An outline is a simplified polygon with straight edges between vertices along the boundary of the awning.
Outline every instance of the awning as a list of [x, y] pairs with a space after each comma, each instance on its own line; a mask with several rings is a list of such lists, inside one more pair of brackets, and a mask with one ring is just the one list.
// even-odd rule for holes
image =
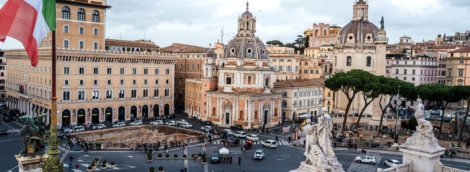
[[229, 154], [229, 150], [226, 148], [224, 147], [220, 149], [219, 152], [220, 155], [226, 154], [227, 156]]

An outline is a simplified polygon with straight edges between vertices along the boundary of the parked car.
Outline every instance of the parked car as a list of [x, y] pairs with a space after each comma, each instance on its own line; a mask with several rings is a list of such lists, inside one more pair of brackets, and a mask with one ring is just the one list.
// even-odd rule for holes
[[233, 135], [233, 132], [229, 129], [225, 129], [221, 132], [228, 134], [226, 135]]
[[237, 131], [239, 130], [243, 130], [243, 127], [240, 125], [233, 125], [229, 127], [231, 128], [229, 129]]
[[355, 161], [358, 163], [368, 163], [372, 165], [376, 164], [376, 158], [373, 156], [359, 156], [357, 157], [356, 157]]
[[277, 146], [277, 142], [274, 140], [273, 140], [270, 139], [265, 141], [261, 144], [264, 146], [270, 148], [276, 148]]
[[264, 158], [265, 154], [263, 150], [261, 149], [259, 149], [255, 151], [254, 155], [254, 159], [259, 159], [260, 160]]
[[98, 124], [97, 127], [97, 129], [105, 129], [107, 127], [103, 124]]
[[259, 141], [259, 137], [257, 135], [253, 134], [248, 134], [246, 137], [246, 139], [256, 142], [257, 141]]
[[220, 157], [218, 153], [214, 152], [213, 154], [212, 152], [211, 159], [211, 163], [219, 163], [220, 161]]
[[118, 124], [121, 128], [122, 127], [126, 126], [125, 122], [118, 122]]
[[130, 123], [131, 126], [140, 125], [142, 125], [142, 121], [138, 120], [133, 121], [135, 122]]
[[235, 137], [244, 138], [246, 137], [246, 133], [243, 131], [238, 131], [234, 132], [233, 136]]
[[122, 127], [118, 124], [112, 124], [112, 128], [117, 128]]
[[173, 121], [169, 121], [165, 123], [165, 125], [174, 126], [176, 125], [176, 122], [172, 120]]
[[70, 133], [71, 132], [70, 128], [66, 127], [63, 128], [64, 133]]
[[182, 126], [180, 127], [185, 128], [192, 128], [192, 124], [188, 123], [184, 123], [180, 125]]
[[85, 128], [82, 126], [78, 126], [74, 127], [74, 128], [72, 132], [78, 132], [85, 131]]
[[387, 159], [384, 163], [384, 165], [391, 167], [401, 164], [400, 163], [398, 160], [390, 159], [388, 161]]
[[210, 121], [204, 121], [203, 120], [202, 125], [212, 125], [212, 122]]
[[4, 129], [0, 130], [0, 135], [8, 135], [8, 130]]
[[3, 121], [7, 122], [12, 120], [13, 119], [9, 116], [5, 115], [3, 117]]
[[158, 120], [150, 122], [150, 125], [163, 125], [163, 121], [161, 120]]
[[211, 130], [213, 128], [210, 126], [203, 126], [202, 128], [201, 126], [201, 131], [203, 131], [207, 132]]

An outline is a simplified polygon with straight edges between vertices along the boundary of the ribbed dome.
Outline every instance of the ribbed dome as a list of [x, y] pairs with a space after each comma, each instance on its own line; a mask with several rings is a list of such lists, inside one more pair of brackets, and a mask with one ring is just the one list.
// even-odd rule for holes
[[243, 18], [251, 17], [249, 18], [253, 17], [252, 13], [249, 11], [245, 11], [242, 15]]
[[209, 57], [213, 58], [217, 58], [217, 55], [213, 49], [212, 48], [207, 52], [206, 56]]
[[[348, 39], [354, 39], [354, 43], [364, 43], [364, 41], [369, 39], [366, 34], [372, 34], [372, 38], [371, 36], [372, 41], [376, 39], [377, 33], [380, 29], [372, 23], [368, 21], [362, 20], [358, 20], [360, 21], [352, 21], [345, 26], [343, 27], [338, 36], [338, 43], [342, 44], [346, 43]], [[354, 34], [352, 37], [348, 36], [350, 34]]]
[[236, 37], [228, 43], [225, 50], [224, 55], [225, 58], [246, 58], [263, 59], [267, 59], [268, 57], [268, 53], [264, 44], [259, 38], [255, 37]]

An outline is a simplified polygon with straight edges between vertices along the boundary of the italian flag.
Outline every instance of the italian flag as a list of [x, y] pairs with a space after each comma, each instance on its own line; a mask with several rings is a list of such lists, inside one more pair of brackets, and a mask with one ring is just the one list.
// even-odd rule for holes
[[42, 40], [46, 37], [48, 32], [55, 30], [56, 24], [56, 11], [55, 0], [8, 0], [0, 10], [0, 41], [4, 43], [6, 36], [14, 38], [22, 43], [30, 58], [32, 66], [36, 66], [38, 62], [38, 48]]

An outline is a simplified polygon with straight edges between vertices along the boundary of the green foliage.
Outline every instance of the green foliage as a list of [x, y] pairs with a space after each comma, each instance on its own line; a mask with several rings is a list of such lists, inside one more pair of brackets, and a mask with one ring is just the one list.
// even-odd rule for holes
[[270, 40], [272, 41], [267, 41], [266, 44], [275, 45], [284, 46], [284, 45], [281, 41], [277, 40]]
[[112, 161], [111, 164], [112, 165], [116, 165], [116, 163]]
[[86, 169], [91, 170], [92, 168], [92, 166], [88, 166], [88, 168]]
[[418, 125], [418, 123], [415, 117], [413, 115], [410, 120], [408, 122], [408, 126], [410, 130], [416, 130], [416, 128]]
[[158, 170], [161, 171], [163, 171], [165, 169], [161, 166], [159, 166]]
[[304, 39], [305, 45], [305, 47], [309, 47], [309, 37], [311, 36], [307, 35]]
[[185, 154], [183, 154], [183, 158], [187, 158], [187, 155]]
[[149, 170], [149, 172], [154, 172], [155, 171], [154, 167], [150, 167]]
[[168, 158], [171, 156], [168, 154], [166, 154], [165, 157]]
[[162, 156], [162, 154], [159, 153], [158, 156], [160, 159]]
[[152, 160], [152, 155], [149, 151], [147, 154], [147, 158], [148, 160]]
[[207, 162], [207, 160], [206, 156], [203, 155], [202, 158], [202, 162]]

